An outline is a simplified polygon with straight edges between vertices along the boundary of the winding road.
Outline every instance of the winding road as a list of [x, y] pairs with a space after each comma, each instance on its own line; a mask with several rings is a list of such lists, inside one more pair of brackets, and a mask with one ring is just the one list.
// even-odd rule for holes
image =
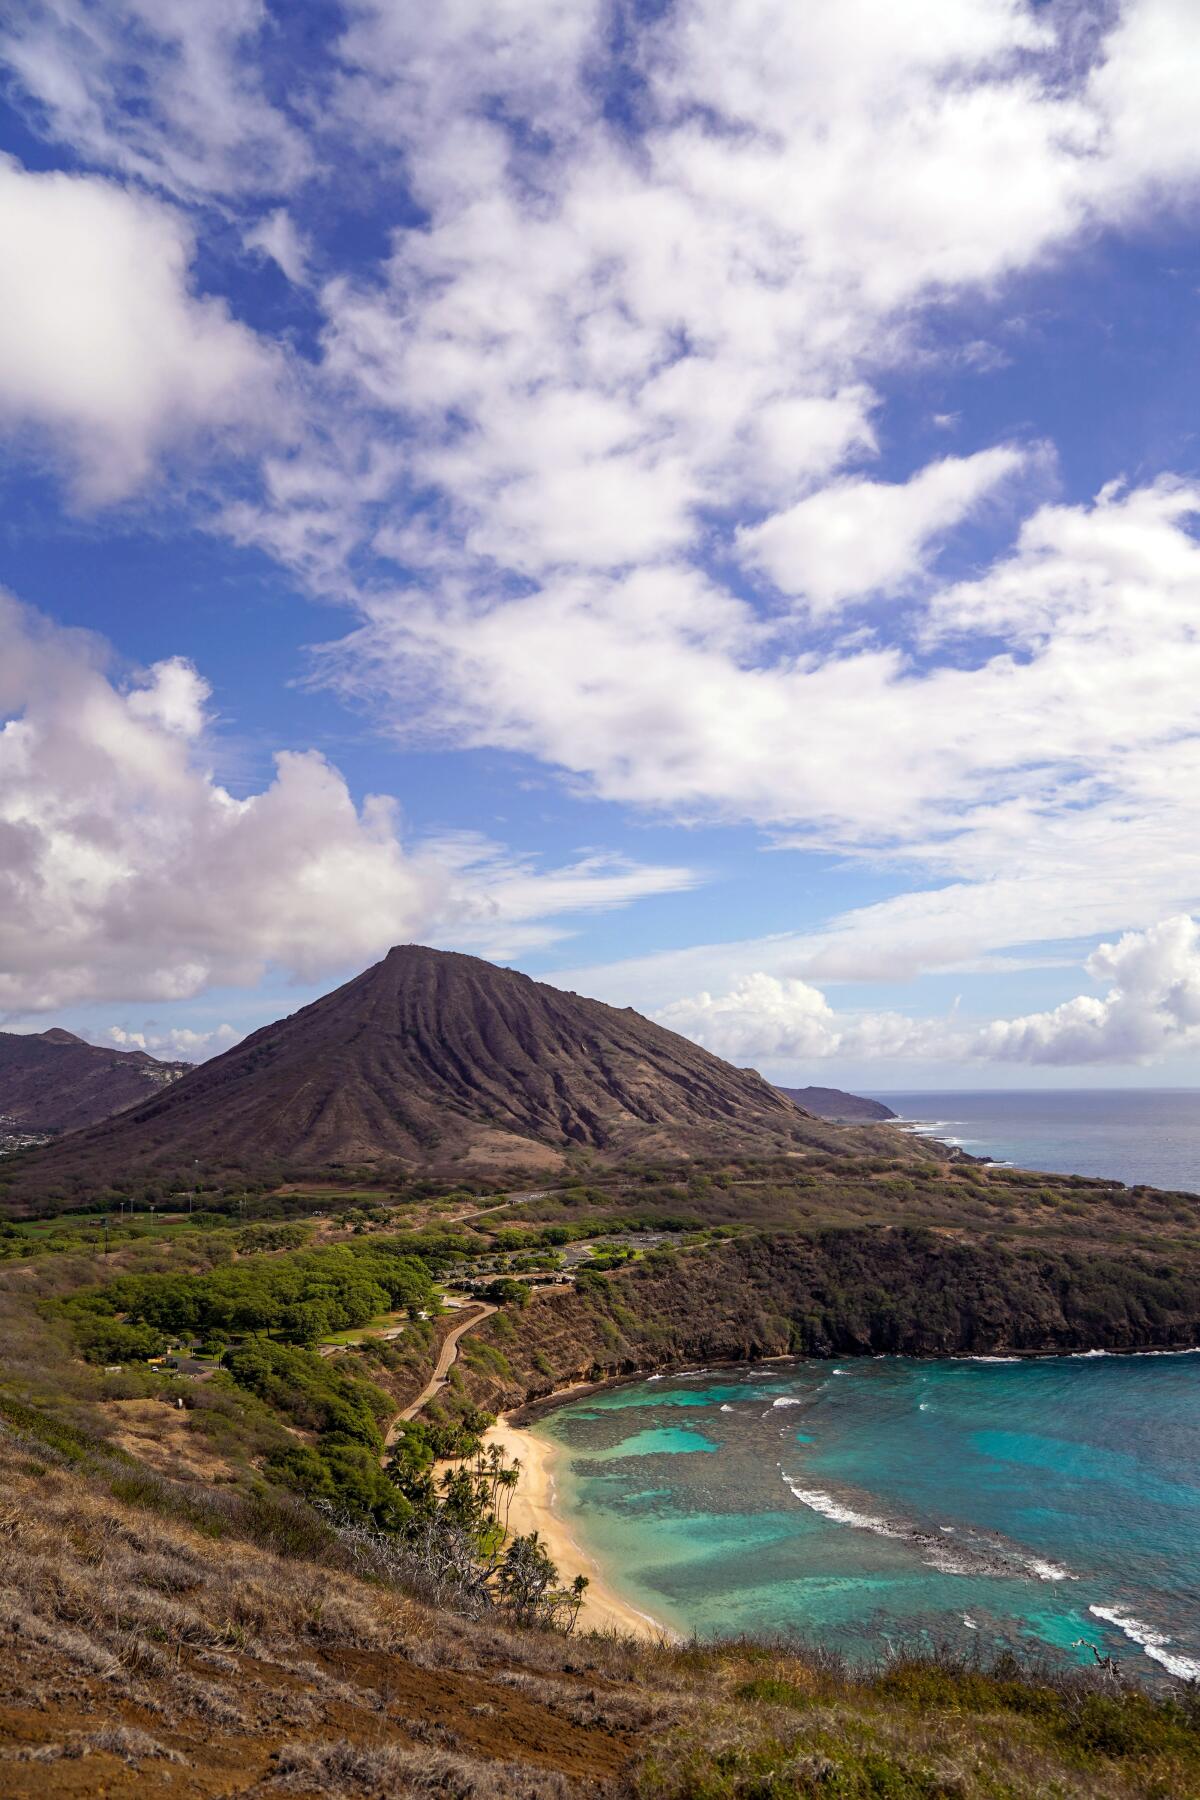
[[402, 1424], [414, 1418], [421, 1408], [445, 1386], [451, 1369], [458, 1357], [460, 1341], [467, 1331], [498, 1310], [495, 1305], [480, 1301], [463, 1308], [464, 1316], [458, 1320], [443, 1340], [432, 1377], [415, 1400], [397, 1415], [385, 1436], [385, 1452], [393, 1445]]

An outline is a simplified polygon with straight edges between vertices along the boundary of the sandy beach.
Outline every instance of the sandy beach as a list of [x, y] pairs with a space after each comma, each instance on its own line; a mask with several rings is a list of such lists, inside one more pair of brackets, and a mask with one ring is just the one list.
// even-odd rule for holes
[[654, 1640], [670, 1639], [677, 1635], [625, 1600], [608, 1583], [594, 1560], [576, 1543], [555, 1510], [554, 1465], [560, 1452], [556, 1445], [501, 1418], [485, 1435], [484, 1446], [499, 1445], [509, 1462], [516, 1457], [520, 1463], [520, 1473], [509, 1516], [509, 1532], [518, 1536], [536, 1531], [558, 1568], [564, 1584], [568, 1584], [580, 1573], [590, 1582], [579, 1622], [579, 1630], [613, 1631]]

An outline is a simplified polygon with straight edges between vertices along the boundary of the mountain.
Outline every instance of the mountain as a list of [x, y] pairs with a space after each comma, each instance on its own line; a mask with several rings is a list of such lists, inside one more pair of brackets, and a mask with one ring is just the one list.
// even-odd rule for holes
[[70, 1131], [95, 1124], [154, 1095], [189, 1071], [191, 1064], [162, 1062], [141, 1051], [121, 1051], [95, 1046], [58, 1027], [39, 1034], [0, 1033], [0, 1119], [6, 1127], [35, 1132]]
[[831, 1088], [810, 1086], [803, 1088], [781, 1087], [777, 1090], [809, 1113], [831, 1121], [854, 1122], [886, 1121], [897, 1117], [894, 1111], [880, 1102]]
[[631, 1010], [614, 1008], [468, 956], [405, 945], [336, 991], [256, 1034], [133, 1110], [38, 1154], [29, 1174], [79, 1184], [141, 1176], [170, 1177], [193, 1167], [249, 1173], [394, 1161], [410, 1171], [467, 1174], [560, 1168], [564, 1150], [581, 1147], [604, 1155], [676, 1156], [752, 1145], [767, 1153], [812, 1144], [828, 1149], [837, 1130], [805, 1115], [754, 1071], [738, 1069]]

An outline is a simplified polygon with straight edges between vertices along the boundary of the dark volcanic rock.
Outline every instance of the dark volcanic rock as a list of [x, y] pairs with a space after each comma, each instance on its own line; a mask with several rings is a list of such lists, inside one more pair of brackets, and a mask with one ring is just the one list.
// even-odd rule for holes
[[753, 1070], [741, 1070], [635, 1013], [565, 992], [475, 958], [411, 945], [394, 948], [382, 962], [298, 1013], [266, 1027], [149, 1103], [37, 1158], [38, 1173], [91, 1180], [188, 1169], [196, 1158], [207, 1168], [258, 1170], [398, 1160], [410, 1169], [559, 1168], [564, 1151], [580, 1146], [603, 1154], [680, 1155], [754, 1145], [764, 1151], [829, 1142], [832, 1128], [806, 1117]]
[[894, 1120], [898, 1115], [891, 1109], [880, 1102], [834, 1089], [816, 1086], [802, 1088], [779, 1087], [778, 1091], [811, 1114], [832, 1121], [862, 1122]]
[[92, 1125], [146, 1099], [187, 1072], [189, 1064], [161, 1062], [142, 1051], [121, 1051], [94, 1046], [61, 1028], [53, 1028], [41, 1034], [0, 1033], [0, 1118], [26, 1132], [69, 1131]]

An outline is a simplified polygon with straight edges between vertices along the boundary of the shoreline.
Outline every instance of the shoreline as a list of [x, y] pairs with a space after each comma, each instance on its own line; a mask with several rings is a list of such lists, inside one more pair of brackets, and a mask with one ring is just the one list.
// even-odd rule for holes
[[567, 1586], [578, 1574], [586, 1577], [589, 1584], [577, 1627], [579, 1631], [613, 1632], [655, 1643], [679, 1641], [676, 1633], [628, 1601], [612, 1586], [598, 1562], [576, 1542], [556, 1508], [557, 1491], [553, 1466], [561, 1448], [512, 1421], [511, 1415], [501, 1415], [483, 1436], [484, 1447], [499, 1446], [508, 1461], [519, 1459], [520, 1471], [508, 1518], [509, 1535], [526, 1535], [534, 1531], [557, 1566], [562, 1583]]
[[[572, 1398], [647, 1380], [647, 1372], [634, 1371], [596, 1381], [576, 1381], [501, 1414], [483, 1436], [483, 1446], [499, 1446], [507, 1461], [520, 1460], [520, 1471], [508, 1518], [510, 1536], [536, 1533], [556, 1565], [564, 1586], [581, 1573], [590, 1582], [577, 1629], [584, 1631], [613, 1632], [651, 1642], [682, 1642], [680, 1635], [622, 1596], [607, 1578], [600, 1563], [575, 1540], [558, 1510], [554, 1465], [562, 1447], [535, 1435], [529, 1426]], [[1044, 1360], [1082, 1360], [1100, 1357], [1150, 1357], [1200, 1355], [1200, 1345], [1167, 1348], [1067, 1351], [958, 1352], [921, 1360], [984, 1362], [1018, 1362]], [[789, 1352], [753, 1359], [755, 1364], [836, 1360]], [[713, 1373], [747, 1367], [743, 1361], [723, 1361], [707, 1366]], [[650, 1373], [669, 1376], [671, 1365], [660, 1365]], [[854, 1360], [879, 1360], [860, 1356]]]

